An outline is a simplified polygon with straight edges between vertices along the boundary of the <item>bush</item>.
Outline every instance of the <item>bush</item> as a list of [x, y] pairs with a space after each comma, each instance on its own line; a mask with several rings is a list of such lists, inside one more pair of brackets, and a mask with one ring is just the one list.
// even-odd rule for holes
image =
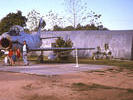
[[[62, 39], [64, 38], [58, 38], [54, 44], [51, 46], [58, 48], [72, 48], [73, 44], [71, 40], [69, 39], [65, 41], [65, 40]], [[70, 56], [71, 58], [71, 54], [72, 50], [54, 50], [55, 55], [56, 55], [58, 60], [67, 60]]]

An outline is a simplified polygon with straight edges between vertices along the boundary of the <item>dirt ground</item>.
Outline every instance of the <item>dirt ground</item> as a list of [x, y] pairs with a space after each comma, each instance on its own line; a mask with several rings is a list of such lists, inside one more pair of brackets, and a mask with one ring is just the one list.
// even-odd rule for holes
[[44, 76], [46, 75], [41, 76], [35, 75], [31, 75], [18, 73], [6, 72], [0, 72], [0, 100], [133, 100], [133, 72], [130, 71], [125, 69], [123, 70], [113, 67], [115, 68], [95, 71], [82, 72], [69, 74], [62, 75]]

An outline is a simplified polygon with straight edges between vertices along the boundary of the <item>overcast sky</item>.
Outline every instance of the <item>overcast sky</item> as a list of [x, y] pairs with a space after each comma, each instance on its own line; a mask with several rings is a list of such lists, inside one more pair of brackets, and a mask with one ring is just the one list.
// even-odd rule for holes
[[[102, 15], [101, 20], [104, 26], [110, 29], [111, 30], [133, 30], [133, 0], [84, 0], [87, 4], [89, 9], [97, 13]], [[16, 10], [21, 10], [25, 16], [33, 9], [34, 9], [42, 14], [42, 15], [46, 13], [51, 10], [52, 10], [59, 13], [59, 14], [63, 14], [65, 12], [64, 7], [63, 0], [0, 0], [0, 19], [1, 19], [7, 15], [8, 13], [12, 12], [16, 13], [18, 11]]]

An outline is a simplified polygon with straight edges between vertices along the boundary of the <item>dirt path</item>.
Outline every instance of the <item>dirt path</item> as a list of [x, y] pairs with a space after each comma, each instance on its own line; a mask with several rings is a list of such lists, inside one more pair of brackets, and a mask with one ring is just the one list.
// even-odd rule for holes
[[17, 73], [4, 72], [0, 72], [0, 100], [133, 100], [133, 72], [126, 70], [122, 70], [114, 68], [113, 69], [94, 71], [83, 72], [61, 75], [56, 75], [50, 76], [52, 75], [47, 76], [43, 75], [43, 76], [32, 75]]

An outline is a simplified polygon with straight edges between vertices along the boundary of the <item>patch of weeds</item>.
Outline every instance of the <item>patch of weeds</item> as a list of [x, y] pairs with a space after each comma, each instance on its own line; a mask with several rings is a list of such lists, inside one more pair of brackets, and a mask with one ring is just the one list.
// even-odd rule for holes
[[47, 77], [47, 75], [43, 75], [31, 74], [34, 75], [41, 77]]
[[105, 85], [93, 84], [89, 85], [82, 83], [73, 83], [71, 87], [72, 87], [72, 89], [79, 91], [86, 91], [94, 89], [113, 89], [113, 87], [103, 86]]
[[107, 73], [104, 71], [99, 70], [96, 70], [92, 71], [85, 71], [88, 73], [98, 72], [101, 73]]
[[123, 72], [124, 68], [119, 68], [115, 70], [117, 71], [115, 72]]
[[133, 71], [127, 70], [127, 73], [125, 74], [129, 75], [133, 75]]
[[33, 94], [31, 95], [27, 95], [22, 97], [23, 100], [59, 100], [56, 96], [50, 95], [52, 96], [48, 95], [50, 96], [45, 95]]
[[133, 93], [133, 89], [128, 89], [126, 90], [130, 93]]
[[133, 75], [131, 76], [132, 75], [128, 75], [128, 77], [133, 77]]
[[113, 73], [118, 73], [123, 71], [123, 68], [120, 68], [116, 69], [109, 69], [105, 70]]
[[106, 75], [104, 74], [100, 73], [102, 74], [97, 74], [100, 75]]
[[133, 74], [133, 72], [129, 72], [126, 74], [130, 75], [128, 74]]
[[115, 69], [110, 68], [108, 69], [106, 70], [108, 71], [113, 71]]
[[[126, 100], [133, 100], [133, 98], [127, 98]], [[122, 99], [124, 100], [126, 99]]]
[[87, 85], [83, 83], [73, 83], [71, 87], [72, 87], [72, 89], [79, 91], [87, 91], [89, 89], [88, 85]]
[[97, 71], [93, 71], [96, 72], [107, 73], [105, 71], [95, 70]]

